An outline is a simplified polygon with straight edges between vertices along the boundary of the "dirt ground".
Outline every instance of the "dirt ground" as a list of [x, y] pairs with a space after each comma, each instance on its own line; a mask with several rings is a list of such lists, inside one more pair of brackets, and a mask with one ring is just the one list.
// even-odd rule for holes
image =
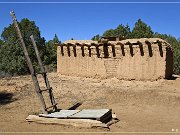
[[[50, 83], [53, 88], [54, 95], [58, 103], [58, 107], [62, 109], [67, 109], [77, 102], [84, 102], [78, 109], [91, 108], [111, 108], [116, 114], [120, 121], [117, 123], [110, 126], [110, 129], [94, 128], [90, 129], [84, 128], [79, 128], [70, 126], [41, 124], [31, 123], [26, 122], [26, 117], [30, 114], [36, 114], [40, 113], [40, 108], [38, 99], [34, 91], [34, 87], [31, 80], [31, 76], [21, 76], [17, 77], [0, 79], [0, 133], [23, 133], [25, 134], [30, 133], [43, 134], [47, 133], [49, 134], [54, 133], [75, 134], [73, 133], [82, 134], [90, 134], [94, 133], [98, 134], [119, 133], [125, 134], [127, 132], [135, 134], [139, 133], [143, 134], [150, 133], [164, 133], [168, 134], [174, 132], [179, 133], [180, 131], [180, 77], [169, 80], [148, 81], [144, 82], [138, 81], [127, 81], [119, 80], [115, 78], [102, 80], [86, 78], [62, 76], [58, 77], [56, 73], [50, 73], [49, 76]], [[43, 79], [39, 76], [41, 86], [43, 86]]]

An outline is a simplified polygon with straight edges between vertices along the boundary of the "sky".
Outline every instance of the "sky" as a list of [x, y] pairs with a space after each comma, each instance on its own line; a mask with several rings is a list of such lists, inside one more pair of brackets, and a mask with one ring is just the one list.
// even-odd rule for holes
[[134, 0], [124, 1], [126, 3], [121, 3], [123, 1], [117, 0], [113, 0], [114, 3], [109, 3], [113, 1], [103, 0], [90, 0], [86, 3], [84, 3], [88, 1], [78, 0], [71, 0], [67, 1], [63, 0], [53, 0], [54, 3], [49, 3], [53, 1], [47, 0], [42, 1], [32, 0], [13, 0], [9, 1], [5, 0], [1, 0], [0, 5], [0, 35], [4, 28], [9, 26], [13, 22], [9, 13], [12, 9], [15, 13], [18, 21], [24, 18], [27, 18], [35, 22], [39, 28], [41, 32], [41, 36], [45, 37], [46, 41], [52, 39], [56, 33], [61, 41], [64, 41], [72, 38], [77, 39], [91, 39], [94, 35], [98, 34], [102, 35], [105, 30], [112, 28], [116, 28], [120, 24], [126, 25], [127, 23], [131, 29], [133, 28], [135, 23], [139, 18], [151, 27], [154, 32], [158, 32], [164, 34], [169, 34], [178, 38], [180, 37], [180, 0], [175, 0], [170, 2], [163, 0], [155, 1], [157, 0], [146, 1], [140, 0], [136, 1]]

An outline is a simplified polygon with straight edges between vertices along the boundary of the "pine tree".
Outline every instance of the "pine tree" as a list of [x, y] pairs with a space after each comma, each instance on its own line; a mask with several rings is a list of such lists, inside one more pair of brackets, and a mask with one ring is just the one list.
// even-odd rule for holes
[[131, 34], [132, 38], [152, 38], [153, 36], [153, 31], [152, 31], [150, 26], [149, 26], [140, 19], [139, 18], [137, 22], [136, 22], [134, 27], [132, 31], [132, 36]]
[[[13, 24], [8, 25], [10, 26], [4, 28], [4, 30], [1, 35], [1, 37], [4, 43], [1, 45], [0, 54], [0, 71], [3, 71], [11, 75], [17, 75], [30, 73], [26, 63], [22, 49], [16, 32]], [[30, 38], [30, 36], [33, 34], [37, 44], [37, 46], [40, 52], [40, 55], [43, 56], [43, 49], [42, 51], [45, 42], [44, 38], [41, 37], [39, 29], [36, 25], [34, 21], [30, 21], [29, 19], [23, 19], [18, 23], [24, 40], [30, 57], [32, 61], [33, 65], [37, 65], [37, 62], [33, 47]]]

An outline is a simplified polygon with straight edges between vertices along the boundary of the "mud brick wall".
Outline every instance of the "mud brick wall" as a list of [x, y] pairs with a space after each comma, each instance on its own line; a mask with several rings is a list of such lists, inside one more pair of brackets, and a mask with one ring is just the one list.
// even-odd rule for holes
[[92, 46], [93, 45], [86, 46], [88, 45], [81, 45], [79, 46], [74, 44], [59, 45], [57, 48], [57, 70], [58, 74], [73, 76], [87, 77], [96, 78], [110, 78], [115, 77], [119, 79], [130, 80], [156, 80], [162, 78], [169, 78], [172, 74], [173, 70], [173, 55], [172, 50], [170, 45], [154, 43], [138, 43], [140, 42], [130, 44], [129, 42], [125, 43], [116, 44], [116, 42], [111, 43], [104, 43], [100, 45], [99, 44]]

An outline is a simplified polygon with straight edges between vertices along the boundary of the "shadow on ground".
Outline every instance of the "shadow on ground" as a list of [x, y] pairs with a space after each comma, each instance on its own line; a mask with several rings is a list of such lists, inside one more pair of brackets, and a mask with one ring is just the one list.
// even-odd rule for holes
[[12, 102], [16, 100], [17, 99], [13, 98], [13, 93], [5, 92], [0, 92], [0, 105], [4, 105]]
[[168, 78], [166, 79], [169, 80], [177, 80], [175, 79], [180, 78], [180, 75], [176, 75], [174, 74]]

